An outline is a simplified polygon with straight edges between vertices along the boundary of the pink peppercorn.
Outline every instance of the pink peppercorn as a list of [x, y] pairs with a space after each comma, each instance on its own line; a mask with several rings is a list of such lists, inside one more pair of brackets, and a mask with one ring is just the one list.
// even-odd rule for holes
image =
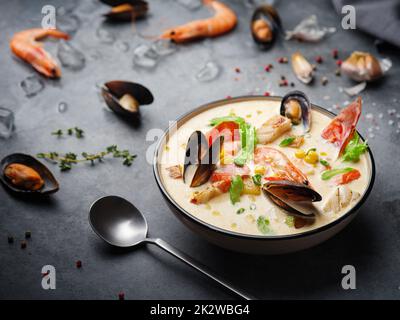
[[315, 59], [316, 62], [318, 63], [322, 63], [323, 61], [323, 60], [322, 56], [317, 56]]
[[342, 60], [337, 60], [336, 63], [339, 67], [340, 66], [342, 65]]
[[120, 292], [118, 295], [119, 300], [125, 300], [125, 296], [124, 292]]
[[80, 260], [76, 261], [76, 266], [77, 268], [81, 268], [82, 266], [82, 262], [83, 261]]

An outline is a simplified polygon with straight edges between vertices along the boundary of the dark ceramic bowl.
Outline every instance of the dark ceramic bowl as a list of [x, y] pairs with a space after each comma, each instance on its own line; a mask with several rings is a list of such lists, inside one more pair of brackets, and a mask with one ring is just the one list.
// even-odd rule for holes
[[[367, 189], [362, 197], [354, 207], [342, 216], [326, 225], [319, 227], [315, 229], [291, 235], [268, 236], [244, 234], [223, 229], [207, 223], [194, 216], [179, 206], [179, 205], [169, 194], [163, 184], [160, 172], [160, 162], [161, 152], [167, 142], [169, 127], [164, 133], [159, 142], [155, 152], [153, 168], [156, 181], [159, 188], [167, 203], [177, 218], [186, 226], [197, 234], [209, 241], [221, 247], [228, 249], [245, 253], [260, 254], [283, 254], [297, 251], [312, 247], [325, 241], [339, 232], [351, 222], [365, 202], [371, 191], [374, 183], [375, 175], [375, 166], [373, 156], [371, 151], [368, 147], [367, 157], [368, 165], [371, 169], [371, 174]], [[282, 97], [248, 96], [232, 98], [209, 103], [199, 107], [177, 119], [177, 128], [179, 129], [181, 125], [193, 117], [204, 111], [227, 104], [246, 101], [281, 101]], [[312, 105], [312, 109], [323, 113], [331, 118], [336, 115], [319, 106]]]

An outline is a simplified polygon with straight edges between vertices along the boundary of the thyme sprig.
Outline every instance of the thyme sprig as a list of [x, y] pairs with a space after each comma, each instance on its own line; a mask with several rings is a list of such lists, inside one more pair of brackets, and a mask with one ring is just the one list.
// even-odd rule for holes
[[78, 127], [74, 127], [72, 128], [68, 128], [64, 133], [64, 130], [60, 129], [54, 131], [50, 134], [57, 136], [57, 137], [61, 137], [65, 134], [69, 135], [70, 136], [74, 135], [79, 139], [84, 137], [84, 130], [83, 130]]
[[61, 171], [67, 171], [71, 170], [74, 164], [85, 162], [89, 162], [94, 165], [98, 162], [102, 162], [106, 156], [111, 155], [115, 158], [119, 158], [123, 159], [122, 164], [126, 166], [131, 166], [133, 162], [137, 155], [129, 153], [129, 150], [119, 150], [115, 144], [106, 148], [105, 150], [98, 153], [92, 154], [86, 152], [82, 152], [80, 157], [75, 153], [70, 152], [62, 155], [56, 152], [38, 153], [36, 157], [48, 160], [52, 162], [57, 163]]

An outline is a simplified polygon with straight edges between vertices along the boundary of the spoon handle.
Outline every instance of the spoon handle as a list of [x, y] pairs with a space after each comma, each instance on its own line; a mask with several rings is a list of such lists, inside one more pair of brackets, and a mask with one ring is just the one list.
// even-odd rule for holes
[[164, 250], [187, 264], [193, 268], [207, 276], [234, 293], [246, 300], [253, 300], [254, 298], [239, 289], [235, 288], [233, 285], [226, 281], [221, 279], [221, 278], [211, 271], [205, 266], [195, 260], [179, 250], [170, 245], [163, 240], [158, 238], [154, 239], [148, 237], [145, 241], [156, 245]]

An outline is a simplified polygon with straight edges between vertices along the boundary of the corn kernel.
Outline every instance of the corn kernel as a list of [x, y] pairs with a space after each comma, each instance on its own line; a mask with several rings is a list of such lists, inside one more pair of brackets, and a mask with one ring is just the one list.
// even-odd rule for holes
[[266, 172], [266, 167], [259, 165], [257, 165], [254, 170], [255, 174], [259, 174], [264, 175]]
[[315, 151], [311, 151], [305, 156], [304, 161], [310, 164], [314, 164], [318, 162], [319, 156], [318, 158], [318, 153]]
[[298, 149], [297, 151], [296, 149], [295, 155], [297, 158], [302, 159], [306, 156], [306, 154], [304, 150], [300, 149]]

